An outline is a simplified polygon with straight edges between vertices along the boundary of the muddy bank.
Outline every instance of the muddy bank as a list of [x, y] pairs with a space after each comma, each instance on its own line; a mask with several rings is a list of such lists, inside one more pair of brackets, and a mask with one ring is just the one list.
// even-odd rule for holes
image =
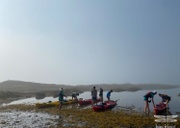
[[[27, 116], [23, 118], [33, 117], [37, 115], [34, 113], [44, 113], [49, 114], [53, 117], [54, 116], [59, 118], [52, 119], [54, 120], [48, 124], [53, 128], [58, 127], [56, 128], [69, 127], [73, 127], [100, 128], [113, 128], [117, 127], [122, 128], [154, 128], [156, 124], [154, 121], [153, 113], [152, 112], [150, 116], [145, 116], [141, 113], [139, 113], [133, 110], [116, 108], [110, 111], [100, 112], [94, 112], [91, 107], [81, 108], [80, 108], [75, 105], [66, 106], [64, 105], [62, 110], [57, 109], [59, 108], [54, 107], [50, 108], [38, 109], [34, 106], [30, 105], [10, 105], [12, 106], [2, 107], [0, 108], [0, 112], [9, 112], [7, 111], [18, 113], [18, 112], [22, 112], [26, 113], [31, 112], [32, 114], [28, 116]], [[176, 127], [180, 127], [180, 121], [178, 118], [178, 122], [175, 123]], [[11, 119], [16, 123], [17, 119], [15, 115], [14, 118], [15, 119]], [[43, 119], [41, 119], [41, 116], [36, 116], [40, 118], [36, 120]], [[36, 123], [32, 121], [34, 120], [28, 122], [34, 123]], [[20, 120], [18, 120], [18, 122], [23, 122]], [[49, 123], [44, 123], [47, 124]]]

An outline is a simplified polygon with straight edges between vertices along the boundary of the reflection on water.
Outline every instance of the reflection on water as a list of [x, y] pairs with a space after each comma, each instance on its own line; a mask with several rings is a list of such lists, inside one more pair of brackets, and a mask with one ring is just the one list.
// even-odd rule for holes
[[[118, 103], [117, 107], [124, 107], [128, 108], [129, 107], [134, 109], [138, 111], [143, 111], [144, 103], [143, 97], [149, 90], [140, 90], [142, 91], [130, 92], [127, 91], [123, 92], [113, 92], [111, 95], [111, 99], [114, 100], [118, 100], [117, 104]], [[172, 114], [176, 114], [180, 112], [180, 97], [176, 95], [179, 94], [180, 90], [180, 88], [177, 88], [175, 89], [161, 90], [157, 90], [158, 93], [162, 93], [167, 94], [172, 97], [170, 98], [172, 99], [169, 104], [170, 106], [170, 111]], [[34, 96], [33, 98], [29, 98], [21, 100], [17, 100], [12, 102], [8, 104], [4, 104], [4, 105], [15, 104], [34, 104], [39, 102], [40, 103], [52, 101], [56, 101], [58, 100], [58, 96], [57, 98], [51, 97], [46, 97], [43, 99], [36, 99]], [[89, 92], [85, 92], [81, 94], [79, 94], [78, 98], [89, 99], [91, 98], [91, 93]], [[161, 98], [157, 95], [155, 95], [154, 99], [155, 103], [157, 103], [161, 101]], [[103, 95], [104, 100], [107, 100], [106, 95], [107, 92], [104, 92], [104, 97]], [[150, 107], [151, 111], [153, 110], [153, 106], [151, 102]]]

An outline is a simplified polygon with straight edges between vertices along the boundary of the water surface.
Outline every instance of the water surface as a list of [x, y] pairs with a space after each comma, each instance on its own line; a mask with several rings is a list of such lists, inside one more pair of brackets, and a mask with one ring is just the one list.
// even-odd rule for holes
[[[134, 106], [137, 111], [143, 111], [144, 106], [144, 102], [143, 97], [148, 91], [153, 91], [151, 90], [139, 90], [141, 91], [131, 92], [127, 91], [121, 92], [113, 92], [111, 95], [111, 99], [114, 100], [118, 100], [118, 104], [117, 107], [120, 106]], [[157, 93], [161, 93], [166, 94], [170, 96], [171, 96], [171, 100], [169, 104], [170, 108], [170, 112], [173, 114], [179, 113], [180, 111], [180, 96], [176, 96], [180, 93], [180, 88], [175, 88], [177, 89], [171, 89], [157, 90]], [[4, 104], [2, 105], [19, 104], [34, 104], [39, 102], [40, 103], [51, 101], [56, 101], [59, 99], [57, 98], [50, 97], [46, 97], [43, 99], [36, 99], [35, 97], [31, 97], [33, 98], [30, 98], [19, 100], [14, 101], [8, 104]], [[84, 92], [78, 96], [78, 98], [89, 99], [91, 98], [91, 93], [89, 92]], [[159, 103], [161, 100], [161, 98], [157, 95], [155, 95], [154, 99], [155, 103]], [[104, 92], [104, 100], [107, 100], [106, 95], [107, 92]], [[153, 111], [153, 107], [152, 103], [150, 103], [150, 107], [151, 111]], [[69, 98], [71, 98], [70, 96]]]

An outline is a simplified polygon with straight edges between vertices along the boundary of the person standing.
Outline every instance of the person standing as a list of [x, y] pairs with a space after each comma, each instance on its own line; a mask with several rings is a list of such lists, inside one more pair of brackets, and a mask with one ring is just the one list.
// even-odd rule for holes
[[100, 99], [103, 104], [103, 90], [100, 86], [99, 97]]
[[59, 95], [58, 93], [59, 99], [59, 109], [61, 110], [64, 98], [64, 95], [66, 97], [64, 94], [63, 88], [60, 88], [59, 91]]
[[110, 101], [110, 97], [112, 92], [113, 92], [113, 90], [109, 90], [111, 91], [107, 92], [107, 96], [106, 94], [108, 101]]
[[96, 103], [97, 97], [97, 91], [95, 86], [94, 86], [91, 91], [92, 101], [92, 106]]
[[[146, 95], [144, 95], [145, 106], [144, 107], [144, 113], [147, 115], [149, 115], [150, 112], [149, 103], [150, 102], [152, 101], [154, 108], [155, 106], [153, 98], [154, 98], [154, 97], [157, 93], [157, 91], [156, 90], [146, 93]], [[151, 99], [151, 100], [150, 101], [150, 99]]]

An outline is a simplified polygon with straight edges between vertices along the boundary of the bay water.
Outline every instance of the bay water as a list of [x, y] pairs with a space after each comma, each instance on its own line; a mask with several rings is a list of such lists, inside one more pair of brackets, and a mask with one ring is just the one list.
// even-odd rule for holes
[[[138, 111], [143, 112], [144, 104], [145, 104], [144, 101], [143, 96], [148, 92], [153, 90], [140, 90], [138, 91], [132, 92], [128, 91], [118, 92], [112, 92], [111, 95], [111, 100], [118, 100], [117, 103], [118, 104], [117, 107], [132, 107], [132, 105], [134, 109]], [[155, 104], [161, 102], [161, 97], [159, 97], [158, 93], [165, 94], [171, 96], [171, 100], [169, 104], [170, 109], [169, 109], [172, 114], [179, 114], [180, 116], [180, 96], [177, 95], [180, 93], [180, 88], [176, 88], [174, 89], [165, 89], [157, 90], [157, 95], [154, 96], [154, 100]], [[30, 104], [41, 103], [51, 101], [56, 101], [58, 100], [58, 96], [57, 98], [50, 97], [46, 97], [43, 99], [37, 99], [34, 97], [30, 98], [28, 98], [14, 101], [10, 103], [6, 104], [2, 104], [4, 105], [19, 104]], [[91, 92], [89, 91], [87, 92], [82, 93], [77, 97], [80, 98], [87, 99], [91, 99]], [[104, 101], [105, 100], [107, 100], [106, 96], [107, 92], [108, 91], [104, 91], [103, 94]], [[150, 106], [150, 110], [153, 111], [153, 106], [151, 101]], [[70, 96], [69, 98], [71, 98]]]

